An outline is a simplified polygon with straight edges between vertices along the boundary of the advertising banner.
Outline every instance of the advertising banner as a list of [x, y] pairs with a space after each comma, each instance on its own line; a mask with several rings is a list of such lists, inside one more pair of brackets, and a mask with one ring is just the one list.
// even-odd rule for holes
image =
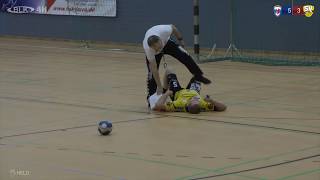
[[60, 15], [88, 16], [97, 16], [116, 17], [116, 0], [0, 0], [0, 11], [4, 12], [20, 14], [27, 13], [43, 14]]

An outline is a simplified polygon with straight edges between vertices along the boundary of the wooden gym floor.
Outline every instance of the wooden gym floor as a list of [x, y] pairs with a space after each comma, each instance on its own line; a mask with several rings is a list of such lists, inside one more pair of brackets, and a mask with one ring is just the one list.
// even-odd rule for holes
[[[228, 105], [228, 111], [220, 113], [209, 112], [196, 115], [181, 113], [151, 113], [147, 111], [145, 98], [146, 88], [146, 71], [144, 55], [139, 52], [119, 51], [115, 49], [103, 50], [81, 48], [79, 43], [11, 38], [2, 37], [0, 44], [0, 179], [47, 180], [102, 180], [177, 180], [200, 179], [235, 180], [241, 179], [256, 180], [320, 180], [320, 69], [309, 67], [272, 67], [242, 63], [228, 62], [208, 63], [200, 65], [207, 77], [213, 80], [213, 85], [203, 86], [201, 94], [209, 94], [216, 99]], [[182, 84], [186, 84], [191, 76], [182, 65], [167, 56], [168, 65], [175, 69]], [[112, 121], [114, 126], [112, 135], [104, 137], [97, 133], [97, 122], [106, 119]]]

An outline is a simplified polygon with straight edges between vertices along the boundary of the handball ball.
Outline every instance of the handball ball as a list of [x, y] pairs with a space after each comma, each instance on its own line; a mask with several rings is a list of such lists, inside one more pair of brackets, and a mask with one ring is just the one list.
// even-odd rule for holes
[[102, 121], [100, 121], [98, 125], [98, 130], [100, 134], [106, 136], [104, 135], [109, 135], [111, 133], [112, 129], [112, 123], [110, 121], [104, 120]]

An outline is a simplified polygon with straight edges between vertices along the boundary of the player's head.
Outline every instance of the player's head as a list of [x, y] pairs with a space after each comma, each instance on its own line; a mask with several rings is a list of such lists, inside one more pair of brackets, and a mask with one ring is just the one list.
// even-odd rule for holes
[[200, 113], [201, 109], [200, 105], [200, 101], [199, 97], [195, 96], [192, 98], [191, 98], [187, 106], [188, 110], [188, 112], [192, 114], [196, 114]]
[[153, 35], [149, 37], [147, 41], [147, 42], [149, 46], [150, 47], [156, 51], [156, 52], [160, 52], [163, 47], [162, 42], [159, 36]]

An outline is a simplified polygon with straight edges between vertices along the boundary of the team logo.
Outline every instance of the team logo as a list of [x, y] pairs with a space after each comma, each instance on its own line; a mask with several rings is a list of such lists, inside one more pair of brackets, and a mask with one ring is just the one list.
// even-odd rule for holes
[[304, 7], [303, 5], [303, 10], [306, 17], [311, 17], [313, 15], [314, 11], [314, 9], [315, 9], [313, 5], [305, 5]]
[[280, 16], [282, 11], [282, 7], [279, 5], [275, 5], [274, 8], [274, 14], [277, 18], [278, 17]]

